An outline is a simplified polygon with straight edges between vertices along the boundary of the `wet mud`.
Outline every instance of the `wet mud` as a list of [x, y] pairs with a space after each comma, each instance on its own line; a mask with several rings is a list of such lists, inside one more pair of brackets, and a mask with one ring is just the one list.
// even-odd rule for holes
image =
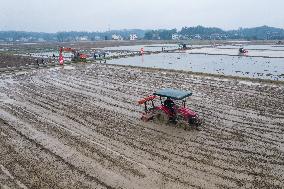
[[[0, 188], [150, 188], [284, 188], [284, 85], [280, 83], [271, 84], [258, 81], [247, 81], [228, 78], [221, 78], [168, 70], [160, 70], [101, 64], [75, 64], [65, 67], [47, 68], [39, 70], [14, 73], [1, 75], [0, 86]], [[139, 120], [143, 107], [137, 106], [137, 100], [150, 94], [163, 87], [169, 87], [192, 91], [193, 95], [187, 104], [203, 118], [204, 123], [200, 131], [193, 130], [185, 131], [170, 125], [160, 125], [150, 122], [146, 123]]]
[[36, 58], [32, 57], [16, 56], [16, 55], [0, 53], [0, 68], [17, 67], [23, 66], [36, 65]]

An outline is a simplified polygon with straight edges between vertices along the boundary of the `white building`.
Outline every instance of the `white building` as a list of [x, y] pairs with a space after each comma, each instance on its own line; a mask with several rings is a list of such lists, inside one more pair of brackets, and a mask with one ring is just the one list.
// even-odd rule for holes
[[79, 36], [81, 37], [76, 37], [76, 41], [87, 41], [88, 39], [88, 37], [86, 36]]
[[179, 40], [180, 39], [180, 35], [178, 34], [172, 34], [172, 40]]
[[28, 42], [30, 40], [28, 38], [22, 37], [20, 39], [21, 42]]
[[201, 39], [201, 36], [198, 34], [197, 33], [194, 37], [194, 39]]
[[130, 34], [130, 40], [133, 41], [138, 39], [138, 38], [137, 34]]
[[119, 35], [114, 34], [113, 36], [112, 34], [112, 40], [123, 40], [123, 37]]

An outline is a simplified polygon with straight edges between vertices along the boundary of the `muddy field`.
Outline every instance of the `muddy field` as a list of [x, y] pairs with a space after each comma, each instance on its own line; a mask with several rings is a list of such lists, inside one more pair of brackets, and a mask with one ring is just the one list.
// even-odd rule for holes
[[36, 64], [36, 58], [30, 57], [19, 56], [8, 54], [0, 53], [0, 68], [15, 67], [23, 66], [34, 65]]
[[[25, 43], [20, 43], [22, 42], [14, 43], [3, 43], [5, 42], [0, 43], [0, 51], [7, 52], [7, 51], [20, 54], [23, 53], [32, 53], [46, 51], [50, 52], [51, 51], [58, 51], [59, 47], [71, 47], [82, 51], [83, 50], [88, 50], [96, 48], [114, 47], [123, 46], [144, 45], [162, 44], [164, 43], [168, 44], [173, 43], [178, 43], [174, 41], [165, 41], [161, 40], [157, 41], [157, 40], [153, 41], [149, 40], [129, 41], [118, 41], [108, 40], [106, 41], [99, 41], [77, 42], [66, 42], [62, 43], [56, 42], [47, 42]], [[203, 43], [207, 44], [210, 42], [194, 42], [197, 44], [203, 44]]]
[[[284, 188], [284, 85], [263, 83], [225, 78], [209, 77], [182, 72], [129, 67], [101, 64], [86, 65], [82, 64], [69, 66], [0, 75], [0, 188], [161, 188]], [[163, 87], [168, 87], [191, 90], [194, 94], [187, 105], [198, 112], [205, 122], [200, 131], [193, 130], [185, 131], [172, 125], [159, 125], [140, 121], [140, 113], [143, 108], [137, 105], [137, 100]]]

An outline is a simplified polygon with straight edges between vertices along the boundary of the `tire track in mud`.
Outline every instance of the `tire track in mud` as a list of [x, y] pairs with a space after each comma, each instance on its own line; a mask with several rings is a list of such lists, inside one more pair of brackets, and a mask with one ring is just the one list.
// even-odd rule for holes
[[[54, 144], [50, 144], [46, 146], [41, 144], [41, 142], [37, 140], [37, 137], [34, 138], [33, 136], [27, 136], [24, 134], [22, 135], [24, 135], [31, 140], [32, 140], [39, 144], [46, 150], [53, 154], [57, 159], [57, 157], [59, 158], [70, 167], [82, 174], [86, 177], [92, 181], [94, 181], [101, 185], [106, 187], [107, 188], [119, 188], [119, 187], [123, 186], [123, 184], [120, 186], [120, 184], [114, 184], [118, 181], [113, 182], [109, 182], [112, 183], [112, 184], [108, 185], [96, 177], [94, 175], [94, 171], [84, 168], [84, 166], [77, 163], [75, 163], [70, 160], [67, 159], [69, 158], [65, 156], [67, 155], [58, 154], [59, 151], [55, 149], [50, 149], [47, 147], [50, 147]], [[18, 114], [20, 117], [22, 114], [23, 113], [29, 113], [27, 112], [21, 112], [21, 108], [17, 107], [14, 107], [14, 109], [10, 109], [14, 112], [14, 115]], [[71, 139], [76, 140], [72, 142], [81, 142], [81, 143], [83, 142], [75, 139], [77, 138], [67, 135], [69, 136], [65, 136], [61, 135], [62, 133], [62, 131], [58, 130], [57, 137], [71, 137]], [[34, 131], [36, 132], [34, 133], [41, 132], [42, 127], [40, 130], [38, 126], [38, 131]], [[97, 153], [99, 154], [99, 152], [95, 151], [91, 151]], [[36, 122], [40, 122], [40, 120], [36, 120]], [[49, 127], [52, 125], [47, 125], [45, 126]], [[74, 145], [73, 143], [73, 147], [76, 147], [75, 143]], [[97, 144], [93, 142], [92, 144], [94, 145]], [[48, 132], [48, 134], [50, 134], [50, 129]], [[80, 153], [83, 154], [82, 157], [83, 159], [84, 153]], [[88, 162], [86, 158], [86, 161], [84, 158], [84, 161]], [[134, 170], [127, 170], [132, 172]], [[41, 126], [44, 124], [42, 121]], [[66, 146], [66, 143], [64, 143], [64, 146]], [[112, 159], [112, 161], [115, 161], [115, 159]], [[135, 174], [140, 174], [136, 172], [135, 172]], [[117, 187], [110, 186], [113, 185]], [[16, 112], [18, 113], [15, 114], [15, 111]], [[110, 176], [112, 175], [114, 174], [110, 174]], [[138, 176], [142, 176], [144, 175], [140, 175]], [[52, 136], [50, 135], [48, 136], [51, 136], [52, 139]], [[82, 160], [77, 159], [80, 161]], [[92, 168], [94, 167], [92, 166], [91, 166]], [[32, 119], [32, 121], [31, 124], [33, 121]], [[18, 131], [21, 132], [23, 131]], [[82, 147], [84, 146], [79, 146]]]
[[[16, 128], [8, 124], [5, 120], [0, 119], [1, 125], [1, 130], [3, 129], [9, 135], [15, 135], [12, 140], [20, 140], [24, 143], [28, 143], [30, 147], [34, 148], [33, 155], [37, 155], [39, 159], [42, 156], [38, 154], [34, 151], [45, 152], [46, 156], [52, 156], [52, 157], [49, 163], [57, 164], [62, 161], [63, 166], [67, 166], [64, 168], [66, 169], [65, 174], [74, 174], [75, 175], [81, 174], [81, 179], [86, 179], [87, 182], [94, 182], [98, 184], [96, 187], [105, 188], [112, 188], [94, 177], [82, 171], [59, 156], [40, 144], [35, 140], [27, 136]], [[22, 154], [25, 149], [19, 151], [15, 147], [11, 146], [4, 141], [2, 141], [1, 146], [6, 144], [8, 151], [6, 152], [10, 161], [12, 162], [7, 165], [13, 169], [13, 165], [11, 163], [19, 164], [22, 168], [28, 170], [33, 169], [33, 176], [40, 180], [40, 183], [34, 182], [36, 183], [29, 183], [29, 178], [23, 178], [29, 187], [54, 188], [64, 188], [64, 186], [57, 184], [61, 182], [58, 180], [51, 180], [52, 178], [47, 178], [46, 172], [44, 178], [40, 178], [40, 176], [43, 176], [43, 170], [38, 170], [37, 166], [31, 166], [29, 160], [24, 156], [28, 154]], [[54, 170], [50, 169], [50, 170], [46, 169], [45, 171], [49, 171], [53, 172], [51, 174], [61, 174]], [[77, 187], [70, 183], [69, 187], [75, 188]], [[24, 158], [20, 158], [20, 153], [23, 157]], [[50, 165], [45, 164], [46, 168]], [[14, 155], [16, 154], [18, 155], [15, 158]], [[18, 176], [19, 180], [21, 176]], [[75, 178], [72, 179], [75, 181]], [[11, 161], [13, 159], [14, 162]], [[43, 161], [47, 161], [46, 159]], [[68, 173], [69, 171], [70, 169], [70, 173]], [[71, 175], [68, 177], [72, 177]], [[42, 165], [39, 166], [42, 167]]]
[[[235, 88], [231, 86], [223, 86], [219, 84], [220, 85], [215, 85], [212, 87], [219, 89], [219, 90], [214, 89], [216, 90], [211, 91], [210, 97], [212, 100], [212, 94], [218, 94], [218, 96], [216, 95], [214, 95], [214, 99], [217, 100], [219, 99], [220, 94], [225, 93], [225, 94], [228, 93], [230, 94], [226, 96], [226, 99], [223, 98], [219, 103], [221, 103], [225, 106], [228, 102], [227, 101], [223, 102], [225, 100], [229, 98], [230, 99], [231, 99], [232, 93], [232, 88]], [[242, 90], [244, 90], [242, 86], [241, 91], [239, 87], [239, 89], [238, 92], [240, 96], [241, 97], [245, 95], [247, 96], [247, 95], [251, 96], [251, 94], [250, 94], [253, 90], [248, 91], [250, 92], [244, 91]], [[202, 90], [207, 90], [208, 92], [208, 88], [210, 88], [213, 86], [207, 86], [209, 85], [203, 82], [201, 86], [205, 86], [207, 88], [200, 90], [199, 88], [195, 91], [199, 91], [198, 95]], [[269, 115], [272, 117], [274, 117], [276, 109], [271, 109], [270, 112], [273, 112]], [[282, 94], [279, 92], [278, 93], [277, 100], [283, 100], [283, 96], [278, 94]], [[155, 81], [155, 79], [157, 78], [153, 77], [150, 79], [153, 80], [153, 83], [159, 83], [159, 81]], [[190, 83], [195, 83], [194, 80], [188, 80], [192, 82], [188, 82], [191, 86], [192, 84]], [[185, 81], [181, 81], [184, 83], [178, 83], [179, 86], [184, 85]], [[234, 82], [230, 82], [229, 84], [231, 83], [234, 85], [239, 82], [235, 81]], [[232, 98], [231, 102], [229, 100], [229, 103], [237, 100], [233, 99]], [[261, 98], [261, 96], [259, 96], [260, 100], [258, 101], [263, 101]], [[224, 91], [224, 89], [228, 89], [229, 92], [225, 91], [227, 90]], [[192, 89], [192, 87], [189, 88], [184, 88], [187, 89]], [[266, 101], [270, 99], [268, 99], [263, 100]], [[245, 108], [243, 106], [239, 108]], [[283, 107], [279, 107], [283, 110]], [[226, 82], [221, 82], [221, 84], [224, 83]], [[221, 92], [220, 89], [223, 89]], [[203, 95], [202, 98], [205, 98]], [[180, 80], [182, 79], [178, 79], [176, 80]], [[241, 98], [237, 99], [240, 100]], [[216, 83], [216, 81], [215, 79], [215, 83]], [[262, 95], [265, 96], [265, 95], [266, 94]], [[254, 109], [256, 108], [254, 107], [253, 107]], [[266, 87], [261, 87], [264, 88]], [[263, 89], [262, 92], [263, 94]], [[271, 94], [270, 97], [272, 96]], [[267, 113], [267, 108], [266, 111]], [[263, 109], [262, 112], [263, 114]], [[171, 81], [170, 83], [172, 83]], [[175, 83], [177, 83], [176, 81]], [[198, 83], [200, 83], [199, 81]], [[194, 86], [196, 85], [192, 85]], [[246, 88], [248, 88], [247, 86]], [[249, 101], [248, 99], [247, 101]], [[248, 108], [247, 106], [246, 108]], [[283, 111], [282, 112], [283, 115]], [[193, 87], [194, 88], [196, 87]]]
[[[135, 159], [140, 163], [146, 165], [149, 170], [164, 176], [174, 183], [180, 183], [195, 188], [201, 187], [203, 181], [207, 187], [226, 187], [241, 186], [245, 181], [254, 186], [283, 186], [281, 173], [275, 173], [275, 166], [281, 167], [278, 169], [283, 172], [283, 151], [279, 150], [278, 144], [283, 144], [283, 138], [264, 135], [268, 132], [273, 133], [284, 131], [281, 127], [283, 120], [269, 120], [267, 112], [258, 117], [258, 108], [248, 107], [242, 109], [244, 101], [232, 97], [232, 90], [238, 95], [250, 94], [250, 98], [259, 97], [258, 90], [254, 87], [242, 90], [241, 86], [230, 87], [231, 83], [215, 81], [215, 86], [221, 83], [226, 83], [225, 87], [220, 90], [211, 91], [207, 84], [200, 78], [194, 78], [192, 83], [185, 85], [182, 79], [171, 83], [171, 72], [167, 73], [166, 77], [162, 74], [156, 74], [149, 79], [147, 73], [136, 71], [144, 77], [133, 77], [127, 78], [128, 68], [107, 70], [105, 66], [96, 66], [98, 72], [103, 71], [110, 74], [106, 77], [97, 75], [82, 75], [81, 69], [70, 72], [61, 72], [55, 77], [47, 75], [34, 75], [31, 80], [26, 78], [19, 82], [15, 76], [16, 84], [7, 86], [5, 92], [13, 95], [21, 109], [26, 105], [34, 109], [29, 111], [22, 109], [22, 114], [17, 116], [25, 118], [28, 114], [36, 118], [35, 123], [48, 124], [42, 121], [43, 116], [36, 112], [35, 107], [57, 114], [75, 122], [84, 128], [94, 129], [92, 134], [100, 134], [114, 143], [111, 148], [120, 149], [126, 148], [136, 153], [127, 157]], [[196, 102], [190, 102], [191, 106], [199, 110], [206, 120], [206, 124], [200, 133], [189, 133], [179, 135], [179, 130], [169, 127], [164, 128], [150, 123], [141, 123], [138, 119], [139, 108], [132, 104], [137, 97], [142, 97], [153, 91], [155, 86], [172, 87], [184, 86], [184, 89], [200, 90], [197, 95]], [[82, 148], [81, 153], [87, 155], [84, 151], [92, 151], [92, 145], [85, 139], [73, 137], [67, 140], [71, 135], [64, 130], [58, 130], [55, 125], [48, 129], [53, 136], [64, 136], [62, 141], [68, 141], [70, 145], [77, 149]], [[270, 102], [262, 105], [272, 109], [277, 98], [270, 98]], [[115, 157], [106, 154], [100, 154], [105, 158], [110, 157], [109, 162]], [[230, 112], [231, 108], [243, 112], [240, 116], [239, 112]], [[71, 129], [61, 122], [61, 128]], [[127, 160], [121, 167], [126, 171]], [[139, 174], [140, 168], [136, 165], [132, 165], [133, 169], [137, 168]], [[72, 140], [79, 143], [77, 148]], [[87, 135], [83, 131], [77, 135]], [[190, 176], [197, 172], [200, 176]], [[45, 132], [46, 127], [38, 128]], [[21, 104], [21, 100], [25, 98], [26, 102]], [[199, 101], [205, 96], [204, 102]], [[275, 114], [283, 112], [280, 106], [280, 111]], [[262, 182], [260, 177], [267, 180]], [[90, 95], [95, 92], [99, 95]], [[197, 181], [189, 181], [193, 178]], [[257, 100], [263, 101], [262, 97]], [[248, 117], [253, 114], [257, 116]], [[218, 102], [219, 98], [223, 103]], [[12, 109], [11, 113], [17, 110]], [[135, 94], [130, 93], [135, 90]], [[57, 125], [60, 121], [55, 121]], [[163, 81], [159, 82], [162, 77]], [[201, 175], [202, 179], [198, 179]]]
[[[29, 102], [41, 107], [43, 107], [40, 103], [35, 103], [29, 100], [28, 99]], [[38, 114], [40, 115], [36, 115], [33, 117], [39, 117], [42, 115]], [[73, 118], [69, 116], [64, 114], [64, 116], [66, 116], [70, 118]], [[50, 108], [46, 107], [43, 108], [45, 108], [51, 110]], [[25, 114], [30, 113], [28, 112], [24, 112], [26, 113], [22, 113]], [[56, 107], [55, 105], [54, 107]], [[77, 111], [77, 110], [76, 109], [76, 111]]]
[[[154, 156], [157, 156], [162, 158], [163, 159], [167, 158], [165, 156], [161, 156], [160, 154], [155, 153]], [[143, 149], [145, 152], [145, 150], [150, 153], [152, 151], [147, 151], [147, 149]], [[157, 170], [155, 170], [155, 172], [160, 172]], [[184, 181], [183, 181], [182, 183], [188, 183]], [[168, 178], [174, 178], [172, 175], [171, 177]], [[176, 179], [180, 180], [181, 179], [175, 178], [175, 181]], [[189, 186], [190, 186], [189, 182], [188, 185]], [[167, 172], [163, 173], [166, 174], [166, 173]], [[179, 154], [174, 154], [177, 155]], [[186, 157], [189, 158], [191, 157]], [[227, 178], [229, 177], [224, 177]], [[26, 111], [25, 113], [27, 113]], [[184, 165], [186, 165], [185, 163]], [[219, 176], [221, 176], [220, 174]]]
[[26, 111], [25, 113], [27, 113]]
[[[229, 113], [228, 115], [230, 115]], [[249, 132], [249, 134], [250, 134], [250, 133]]]

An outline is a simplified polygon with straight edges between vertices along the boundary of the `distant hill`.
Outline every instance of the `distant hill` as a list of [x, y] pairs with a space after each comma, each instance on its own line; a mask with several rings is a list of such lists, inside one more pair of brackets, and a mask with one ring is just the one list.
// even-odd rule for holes
[[266, 26], [257, 27], [253, 28], [240, 28], [236, 30], [232, 30], [226, 31], [222, 29], [214, 27], [194, 26], [196, 27], [184, 27], [179, 31], [176, 29], [168, 29], [150, 30], [134, 29], [114, 30], [103, 32], [80, 32], [76, 31], [64, 32], [51, 33], [35, 32], [13, 31], [0, 31], [0, 41], [7, 42], [13, 42], [17, 41], [22, 42], [27, 42], [56, 41], [60, 42], [83, 41], [110, 40], [113, 35], [119, 36], [124, 39], [128, 40], [131, 34], [136, 34], [138, 37], [138, 39], [159, 40], [184, 39], [216, 40], [233, 39], [258, 40], [284, 40], [284, 29]]

